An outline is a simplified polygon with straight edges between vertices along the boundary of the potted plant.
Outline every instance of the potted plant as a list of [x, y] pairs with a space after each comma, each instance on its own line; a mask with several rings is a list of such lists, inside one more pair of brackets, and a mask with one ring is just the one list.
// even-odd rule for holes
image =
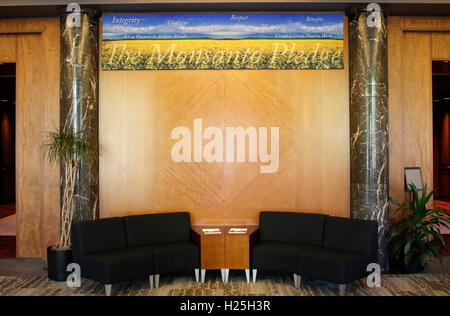
[[53, 280], [60, 281], [66, 280], [67, 273], [66, 268], [72, 259], [71, 244], [71, 229], [75, 211], [73, 202], [76, 195], [76, 187], [78, 172], [81, 163], [88, 163], [93, 161], [97, 156], [97, 148], [85, 140], [82, 132], [75, 132], [71, 128], [48, 133], [46, 141], [43, 145], [45, 158], [50, 164], [59, 163], [61, 170], [61, 208], [60, 231], [59, 241], [57, 245], [48, 247], [47, 251], [48, 273], [48, 277]]
[[407, 210], [407, 214], [396, 221], [392, 219], [390, 229], [388, 236], [389, 241], [388, 248], [391, 266], [404, 272], [411, 273], [421, 272], [432, 257], [437, 258], [443, 266], [442, 253], [446, 253], [445, 243], [441, 235], [440, 227], [448, 227], [450, 223], [450, 217], [447, 210], [428, 208], [427, 204], [433, 195], [435, 191], [427, 192], [427, 185], [420, 196], [417, 189], [414, 184], [410, 184], [409, 187], [412, 193], [413, 200], [407, 205], [401, 205], [397, 200], [390, 198], [389, 200], [398, 207], [393, 214], [394, 215], [403, 210]]

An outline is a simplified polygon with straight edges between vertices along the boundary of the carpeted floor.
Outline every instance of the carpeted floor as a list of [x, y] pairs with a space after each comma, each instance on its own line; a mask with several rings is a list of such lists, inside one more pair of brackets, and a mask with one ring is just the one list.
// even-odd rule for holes
[[12, 215], [16, 213], [15, 207], [15, 203], [10, 203], [12, 204], [4, 204], [0, 205], [0, 218], [6, 217]]
[[16, 215], [15, 203], [7, 204], [0, 205], [0, 259], [16, 257], [16, 218], [15, 213]]
[[450, 211], [450, 202], [441, 200], [434, 200], [434, 207], [437, 208], [442, 208]]
[[0, 236], [16, 236], [16, 213], [12, 215], [6, 217], [0, 218]]
[[[113, 285], [113, 295], [118, 296], [247, 296], [332, 296], [337, 295], [338, 290], [335, 284], [303, 278], [300, 291], [294, 288], [292, 279], [289, 275], [279, 276], [268, 276], [253, 283], [246, 283], [241, 273], [230, 274], [230, 281], [223, 285], [218, 276], [209, 278], [204, 284], [193, 282], [193, 277], [185, 274], [181, 275], [161, 277], [159, 288], [150, 290], [147, 279]], [[418, 274], [416, 275], [383, 275], [381, 288], [368, 288], [363, 280], [353, 283], [347, 286], [346, 296], [450, 296], [450, 274]], [[68, 288], [65, 282], [53, 282], [44, 277], [28, 277], [0, 276], [0, 296], [38, 296], [59, 296], [63, 295], [76, 296], [104, 296], [104, 287], [98, 283], [88, 280], [82, 280], [81, 288]]]
[[[450, 256], [450, 230], [446, 229], [447, 228], [442, 228], [441, 231], [444, 235], [443, 235], [446, 245], [447, 250], [446, 256]], [[434, 205], [433, 203], [434, 208], [440, 208], [448, 210], [450, 213], [450, 202], [441, 200], [434, 200]]]

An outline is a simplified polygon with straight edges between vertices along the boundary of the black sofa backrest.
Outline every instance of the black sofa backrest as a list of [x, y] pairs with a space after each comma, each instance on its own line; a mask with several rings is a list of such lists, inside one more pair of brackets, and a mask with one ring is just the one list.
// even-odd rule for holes
[[75, 260], [85, 255], [90, 254], [127, 248], [127, 237], [124, 222], [122, 218], [107, 218], [93, 221], [74, 222], [72, 228], [72, 249]]
[[178, 212], [176, 213], [167, 213], [130, 216], [124, 218], [128, 239], [128, 246], [131, 247], [158, 244], [189, 242], [190, 240], [190, 217], [188, 212]]
[[323, 234], [325, 221], [328, 215], [303, 213], [281, 212], [260, 212], [260, 239], [264, 242], [280, 242], [306, 244], [308, 245], [321, 246], [323, 239]]
[[371, 255], [372, 262], [377, 262], [378, 240], [378, 226], [377, 221], [362, 220], [336, 217], [329, 217], [326, 221], [323, 247], [328, 248]]

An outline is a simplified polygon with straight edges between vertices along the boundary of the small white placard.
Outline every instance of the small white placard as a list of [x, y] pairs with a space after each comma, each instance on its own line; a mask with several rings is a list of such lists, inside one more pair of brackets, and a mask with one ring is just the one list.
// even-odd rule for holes
[[413, 168], [405, 168], [405, 182], [406, 188], [409, 192], [410, 189], [409, 184], [414, 184], [418, 191], [419, 190], [423, 190], [423, 183], [422, 179], [421, 170], [418, 166]]
[[246, 234], [247, 232], [247, 228], [230, 228], [229, 233], [230, 234]]
[[221, 229], [216, 228], [210, 228], [206, 229], [202, 229], [202, 232], [206, 235], [216, 234], [220, 234], [223, 233], [219, 230]]

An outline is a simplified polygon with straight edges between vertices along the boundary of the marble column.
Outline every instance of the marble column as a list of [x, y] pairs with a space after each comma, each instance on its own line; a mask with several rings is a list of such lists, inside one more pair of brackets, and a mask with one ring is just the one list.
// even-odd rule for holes
[[[74, 14], [66, 12], [61, 15], [61, 38], [60, 57], [61, 61], [60, 78], [60, 129], [71, 129], [76, 133], [82, 132], [83, 138], [98, 149], [98, 38], [99, 34], [98, 17], [94, 11], [82, 9], [74, 20]], [[79, 167], [76, 181], [74, 203], [74, 220], [78, 221], [98, 218], [99, 200], [98, 185], [99, 181], [98, 170], [98, 158], [94, 162], [82, 161]]]
[[352, 218], [378, 220], [378, 261], [383, 271], [388, 269], [388, 257], [386, 251], [387, 241], [385, 237], [388, 229], [388, 190], [389, 186], [388, 159], [388, 79], [386, 17], [385, 13], [381, 12], [375, 16], [377, 20], [373, 24], [373, 19], [367, 23], [372, 17], [365, 7], [352, 12], [349, 19], [350, 100], [351, 162], [351, 214]]

